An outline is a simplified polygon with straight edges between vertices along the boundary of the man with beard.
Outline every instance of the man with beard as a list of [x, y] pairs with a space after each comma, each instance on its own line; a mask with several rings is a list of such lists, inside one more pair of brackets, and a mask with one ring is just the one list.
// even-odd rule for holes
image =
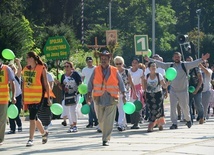
[[187, 121], [186, 125], [187, 125], [189, 129], [192, 125], [191, 118], [190, 120], [189, 105], [189, 96], [188, 89], [189, 85], [188, 82], [188, 78], [189, 70], [196, 67], [202, 62], [210, 57], [210, 54], [208, 53], [202, 56], [202, 58], [191, 62], [181, 62], [181, 53], [177, 52], [176, 51], [173, 55], [173, 61], [175, 62], [168, 62], [166, 63], [156, 60], [146, 57], [145, 60], [150, 61], [155, 61], [156, 64], [160, 67], [164, 69], [166, 69], [170, 67], [174, 67], [176, 69], [177, 73], [177, 74], [176, 78], [172, 81], [171, 80], [170, 97], [170, 115], [172, 123], [173, 123], [170, 129], [177, 129], [177, 116], [176, 111], [178, 102], [184, 115], [184, 119]]
[[122, 78], [119, 73], [116, 67], [114, 67], [110, 65], [110, 61], [112, 56], [112, 54], [105, 50], [101, 53], [99, 53], [100, 61], [100, 65], [95, 68], [88, 83], [88, 90], [87, 103], [91, 104], [92, 98], [93, 95], [94, 102], [96, 106], [95, 106], [97, 113], [99, 125], [102, 132], [102, 139], [103, 141], [102, 146], [106, 146], [110, 145], [108, 143], [110, 139], [116, 114], [116, 110], [118, 102], [119, 92], [121, 92], [123, 96], [123, 100], [125, 104], [126, 99], [126, 95], [125, 94], [126, 90]]

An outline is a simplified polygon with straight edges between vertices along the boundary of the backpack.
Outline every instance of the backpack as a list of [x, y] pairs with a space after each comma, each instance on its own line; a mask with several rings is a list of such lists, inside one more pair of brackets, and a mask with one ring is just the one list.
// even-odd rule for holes
[[[184, 64], [185, 63], [181, 63], [181, 65], [183, 70], [186, 74], [186, 77], [187, 75], [188, 77], [186, 68]], [[170, 67], [173, 67], [174, 64], [171, 64]]]
[[[158, 81], [158, 85], [160, 85], [160, 82], [159, 73], [156, 73], [156, 74]], [[147, 78], [151, 75], [150, 74], [149, 72], [146, 76], [146, 79], [149, 79]]]
[[23, 84], [23, 80], [21, 76], [21, 80], [16, 76], [15, 75], [15, 79], [21, 87], [22, 90]]
[[[196, 88], [198, 84], [198, 80], [199, 82], [196, 70], [196, 68], [194, 68], [190, 70], [189, 77], [189, 86], [194, 86]], [[200, 89], [199, 88], [198, 93], [202, 92], [203, 88], [203, 84], [202, 82]]]

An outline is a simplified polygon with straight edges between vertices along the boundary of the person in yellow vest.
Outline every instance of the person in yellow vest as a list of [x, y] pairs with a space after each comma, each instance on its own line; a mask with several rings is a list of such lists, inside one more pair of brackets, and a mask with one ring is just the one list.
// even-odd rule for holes
[[7, 115], [7, 111], [9, 99], [9, 85], [7, 84], [10, 84], [11, 88], [12, 95], [11, 98], [12, 103], [16, 104], [15, 91], [15, 82], [14, 84], [15, 77], [13, 72], [9, 66], [5, 65], [0, 61], [0, 145], [2, 145], [4, 140], [5, 131], [6, 125]]
[[[42, 144], [46, 144], [48, 136], [48, 132], [44, 130], [44, 129], [40, 120], [38, 119], [37, 114], [42, 102], [43, 102], [44, 96], [48, 97], [47, 98], [47, 101], [49, 106], [51, 105], [50, 94], [50, 89], [51, 91], [47, 78], [47, 71], [40, 57], [34, 52], [28, 52], [26, 57], [27, 65], [22, 71], [23, 75], [23, 98], [24, 104], [28, 106], [30, 123], [29, 139], [26, 145], [28, 147], [33, 145], [33, 139], [36, 126], [42, 135]], [[46, 94], [44, 93], [47, 92]]]
[[110, 66], [110, 62], [112, 55], [106, 50], [100, 53], [99, 52], [100, 61], [100, 65], [95, 68], [88, 83], [88, 87], [87, 102], [89, 105], [92, 100], [92, 96], [93, 97], [97, 114], [98, 118], [99, 125], [102, 132], [102, 145], [104, 146], [108, 146], [111, 135], [116, 114], [116, 111], [118, 102], [119, 92], [121, 92], [123, 96], [123, 100], [125, 104], [126, 98], [125, 93], [126, 91], [124, 83], [116, 67]]

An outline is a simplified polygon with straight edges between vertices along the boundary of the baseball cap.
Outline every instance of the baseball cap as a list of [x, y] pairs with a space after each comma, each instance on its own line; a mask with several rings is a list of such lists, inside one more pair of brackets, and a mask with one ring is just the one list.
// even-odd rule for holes
[[86, 61], [93, 61], [92, 57], [86, 57]]

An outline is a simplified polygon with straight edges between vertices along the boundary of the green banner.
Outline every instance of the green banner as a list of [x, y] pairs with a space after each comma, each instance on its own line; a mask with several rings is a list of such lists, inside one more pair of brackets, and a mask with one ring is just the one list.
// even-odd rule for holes
[[55, 37], [49, 37], [45, 45], [44, 49], [44, 53], [46, 57], [47, 60], [51, 59], [53, 60], [60, 59], [58, 60], [63, 59], [67, 59], [69, 55], [70, 51], [70, 46], [67, 41], [63, 36], [59, 36]]

